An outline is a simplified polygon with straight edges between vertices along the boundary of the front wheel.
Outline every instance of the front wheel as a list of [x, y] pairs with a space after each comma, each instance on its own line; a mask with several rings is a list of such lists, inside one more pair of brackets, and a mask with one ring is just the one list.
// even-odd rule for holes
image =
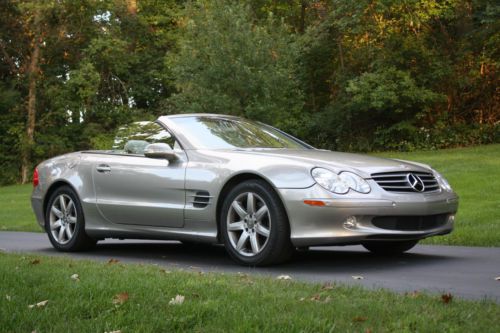
[[64, 251], [79, 251], [91, 247], [96, 244], [96, 240], [92, 239], [85, 233], [84, 224], [84, 216], [82, 207], [77, 195], [71, 187], [67, 186], [63, 186], [54, 191], [49, 199], [45, 216], [45, 229], [52, 244], [57, 250]]
[[375, 254], [390, 255], [400, 254], [405, 252], [413, 248], [418, 242], [418, 240], [413, 240], [409, 241], [381, 241], [367, 242], [362, 244], [366, 249]]
[[239, 184], [233, 188], [225, 198], [220, 217], [221, 231], [226, 249], [230, 256], [237, 262], [245, 265], [258, 266], [273, 264], [283, 262], [290, 258], [293, 251], [290, 239], [290, 230], [287, 216], [281, 201], [270, 185], [261, 180], [250, 180]]

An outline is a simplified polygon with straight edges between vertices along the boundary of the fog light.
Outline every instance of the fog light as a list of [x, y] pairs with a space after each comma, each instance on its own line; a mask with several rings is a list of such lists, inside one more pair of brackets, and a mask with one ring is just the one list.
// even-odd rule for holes
[[348, 229], [352, 229], [357, 227], [357, 220], [355, 216], [349, 216], [343, 224], [344, 227]]
[[455, 216], [454, 214], [450, 214], [448, 217], [448, 222], [449, 224], [453, 224], [455, 220]]

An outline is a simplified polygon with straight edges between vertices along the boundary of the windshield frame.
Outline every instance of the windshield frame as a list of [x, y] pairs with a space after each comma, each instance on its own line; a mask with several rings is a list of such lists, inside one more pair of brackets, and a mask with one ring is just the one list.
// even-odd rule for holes
[[[315, 149], [314, 147], [277, 128], [261, 122], [249, 120], [245, 118], [235, 116], [215, 114], [178, 114], [180, 115], [160, 116], [157, 121], [167, 128], [176, 138], [185, 150], [234, 150], [257, 149], [269, 150], [276, 149], [304, 150]], [[237, 148], [239, 147], [229, 148], [213, 148], [199, 147], [189, 139], [189, 137], [183, 134], [183, 129], [175, 120], [181, 118], [188, 118], [190, 117], [199, 117], [212, 119], [231, 120], [243, 120], [275, 131], [279, 133], [294, 142], [301, 147], [295, 148], [277, 148], [255, 147]]]

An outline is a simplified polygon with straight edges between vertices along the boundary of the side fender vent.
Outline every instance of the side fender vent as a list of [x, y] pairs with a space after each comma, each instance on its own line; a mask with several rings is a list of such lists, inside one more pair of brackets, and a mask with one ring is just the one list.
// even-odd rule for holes
[[192, 204], [194, 208], [204, 208], [208, 206], [211, 202], [212, 196], [211, 197], [208, 191], [197, 191], [193, 194], [189, 195], [188, 202]]

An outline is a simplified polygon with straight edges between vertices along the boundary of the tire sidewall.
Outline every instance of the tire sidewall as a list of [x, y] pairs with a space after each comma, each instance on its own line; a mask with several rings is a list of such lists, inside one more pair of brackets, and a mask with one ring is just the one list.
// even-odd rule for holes
[[[79, 199], [74, 190], [67, 186], [62, 186], [53, 192], [48, 202], [45, 214], [45, 230], [48, 236], [50, 241], [55, 248], [62, 251], [70, 251], [74, 250], [77, 246], [78, 240], [84, 232], [84, 216], [82, 207]], [[56, 198], [62, 194], [69, 196], [72, 200], [75, 206], [76, 211], [77, 215], [77, 219], [74, 233], [72, 238], [69, 242], [65, 244], [61, 244], [57, 242], [54, 238], [50, 229], [50, 211], [53, 204]]]
[[[261, 181], [256, 180], [254, 181], [247, 181], [239, 184], [232, 189], [224, 199], [224, 201], [219, 219], [221, 233], [227, 251], [231, 257], [240, 263], [253, 266], [263, 264], [271, 257], [273, 252], [277, 250], [277, 246], [280, 246], [279, 237], [290, 237], [288, 221], [279, 197], [275, 194], [273, 189], [268, 185]], [[263, 250], [255, 256], [243, 256], [234, 248], [230, 241], [227, 230], [227, 216], [231, 205], [235, 198], [241, 194], [248, 192], [252, 192], [260, 196], [267, 206], [269, 211], [271, 222], [270, 236]]]

